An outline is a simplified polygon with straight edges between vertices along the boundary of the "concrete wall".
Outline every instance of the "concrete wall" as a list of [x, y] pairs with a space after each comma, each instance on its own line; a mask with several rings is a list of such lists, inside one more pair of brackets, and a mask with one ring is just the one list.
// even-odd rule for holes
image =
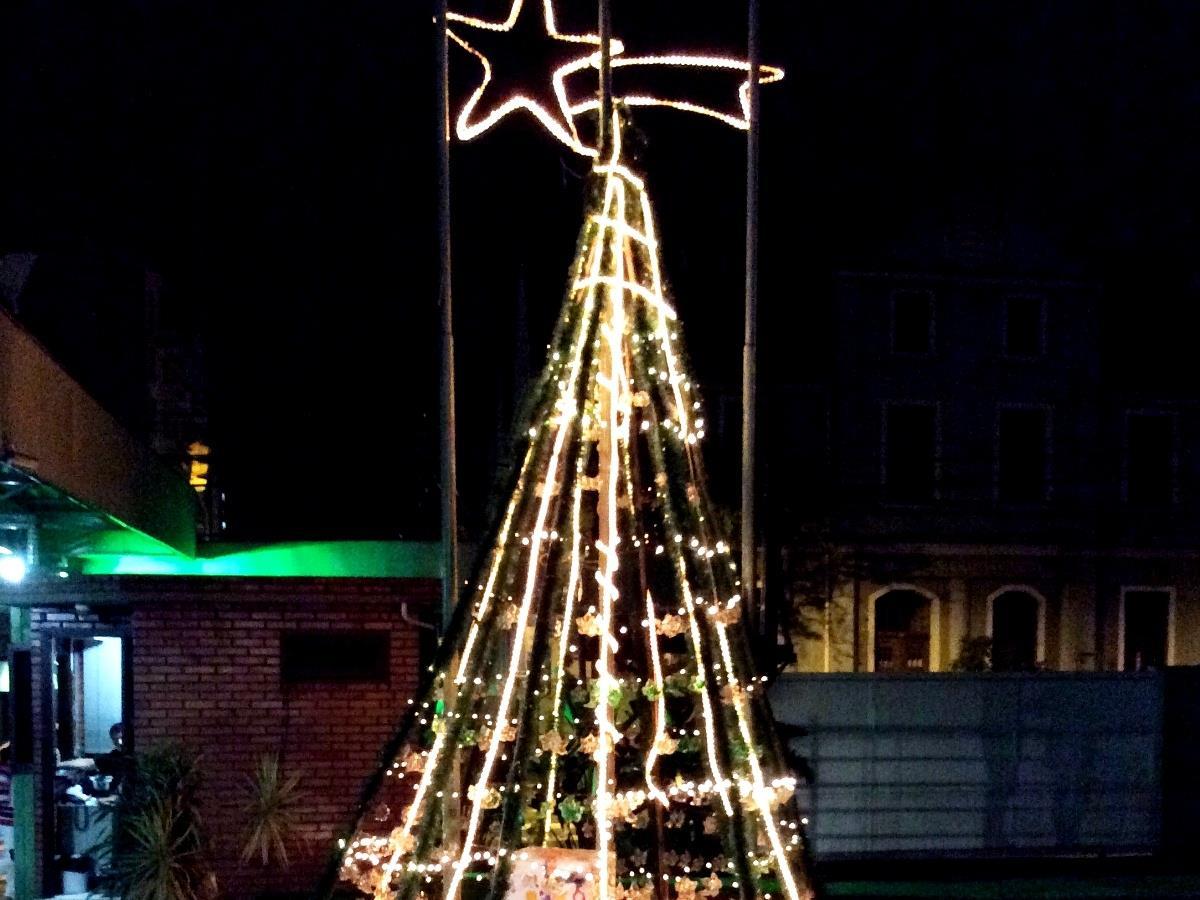
[[803, 726], [810, 734], [792, 743], [809, 760], [815, 779], [799, 796], [809, 819], [809, 836], [818, 859], [879, 854], [926, 856], [962, 853], [1019, 854], [1050, 852], [1151, 850], [1161, 839], [1163, 694], [1161, 674], [990, 675], [876, 675], [786, 676], [773, 687], [771, 699], [778, 721]]

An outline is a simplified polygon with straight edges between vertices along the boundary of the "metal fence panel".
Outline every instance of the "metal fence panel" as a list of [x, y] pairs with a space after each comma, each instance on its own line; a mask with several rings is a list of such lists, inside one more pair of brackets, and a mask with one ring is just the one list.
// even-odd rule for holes
[[809, 733], [791, 743], [809, 762], [815, 778], [801, 793], [814, 854], [828, 858], [884, 853], [914, 855], [1154, 850], [1159, 844], [1162, 798], [1163, 685], [1160, 674], [1079, 673], [887, 675], [886, 674], [784, 675], [773, 688], [771, 698], [777, 720], [804, 727]]

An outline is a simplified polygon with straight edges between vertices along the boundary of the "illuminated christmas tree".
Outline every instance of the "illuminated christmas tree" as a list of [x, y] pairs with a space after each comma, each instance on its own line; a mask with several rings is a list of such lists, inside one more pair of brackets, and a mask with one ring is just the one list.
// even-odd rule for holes
[[523, 896], [536, 879], [550, 877], [549, 896], [601, 898], [807, 896], [793, 778], [783, 767], [761, 681], [753, 675], [746, 650], [737, 570], [708, 499], [700, 449], [707, 427], [697, 387], [687, 373], [679, 320], [664, 291], [657, 233], [645, 182], [622, 161], [619, 126], [613, 156], [594, 166], [587, 213], [563, 309], [533, 401], [523, 461], [487, 563], [445, 646], [431, 690], [417, 702], [392, 762], [344, 855], [342, 877], [374, 898], [457, 897], [463, 892]]
[[[753, 675], [742, 624], [741, 586], [730, 548], [710, 504], [701, 453], [707, 423], [697, 387], [688, 374], [679, 319], [665, 291], [657, 231], [646, 185], [623, 154], [622, 116], [614, 116], [611, 145], [602, 156], [581, 143], [573, 116], [597, 108], [594, 98], [572, 106], [560, 90], [558, 115], [520, 95], [485, 115], [477, 109], [492, 67], [457, 34], [453, 38], [484, 61], [485, 78], [458, 122], [459, 136], [469, 137], [516, 109], [528, 109], [569, 146], [594, 157], [584, 224], [546, 364], [529, 400], [509, 496], [490, 551], [448, 631], [425, 694], [414, 700], [354, 832], [341, 846], [341, 879], [374, 899], [457, 900], [460, 896], [547, 900], [681, 900], [755, 897], [806, 900], [811, 894], [802, 862], [802, 827], [793, 801], [795, 779], [784, 766], [761, 679]], [[746, 63], [672, 56], [630, 60], [632, 65], [695, 65], [748, 72]], [[494, 24], [452, 15], [453, 21], [494, 31], [508, 30], [522, 13], [518, 0], [508, 21]], [[547, 36], [576, 43], [595, 43], [594, 36], [559, 36], [548, 0], [543, 1]], [[673, 105], [638, 95], [620, 105]], [[595, 53], [566, 67], [577, 72], [596, 64]], [[687, 109], [723, 116], [692, 103]]]

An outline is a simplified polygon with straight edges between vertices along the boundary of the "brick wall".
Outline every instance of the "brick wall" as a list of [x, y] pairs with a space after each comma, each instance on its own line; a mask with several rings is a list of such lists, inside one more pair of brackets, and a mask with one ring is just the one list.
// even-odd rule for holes
[[[400, 601], [409, 600], [414, 616], [427, 616], [439, 593], [436, 581], [371, 581], [123, 579], [117, 596], [129, 601], [133, 674], [133, 734], [139, 749], [174, 740], [201, 752], [204, 778], [202, 801], [220, 881], [229, 898], [252, 898], [262, 891], [305, 891], [311, 889], [328, 857], [335, 832], [346, 826], [364, 783], [418, 683], [420, 630], [402, 619]], [[390, 637], [390, 681], [385, 684], [308, 684], [283, 686], [280, 675], [280, 635], [287, 630], [320, 631], [337, 629], [386, 631]], [[239, 862], [246, 826], [247, 781], [262, 753], [278, 753], [286, 771], [302, 774], [301, 836], [308, 846], [297, 850], [287, 871]], [[48, 616], [68, 614], [39, 610], [35, 632], [51, 627]]]

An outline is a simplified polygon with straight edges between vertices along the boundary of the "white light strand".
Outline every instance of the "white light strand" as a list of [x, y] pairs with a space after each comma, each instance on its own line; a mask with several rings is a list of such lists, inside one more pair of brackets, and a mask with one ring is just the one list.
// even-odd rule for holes
[[655, 726], [651, 749], [645, 761], [645, 777], [650, 796], [665, 806], [670, 806], [669, 801], [655, 781], [654, 774], [660, 743], [665, 736], [666, 712], [664, 690], [664, 681], [658, 645], [657, 623], [653, 599], [648, 590], [646, 596], [647, 620], [647, 640], [650, 645], [654, 683], [657, 693], [655, 704]]
[[[741, 116], [736, 116], [710, 106], [692, 101], [636, 94], [622, 94], [617, 99], [628, 106], [649, 107], [662, 107], [698, 114], [715, 119], [739, 130], [749, 130], [750, 122], [749, 83], [750, 63], [739, 59], [689, 54], [662, 54], [635, 57], [613, 56], [612, 65], [614, 69], [633, 67], [661, 67], [727, 70], [745, 72], [748, 78], [737, 88]], [[760, 69], [759, 83], [764, 85], [778, 82], [784, 78], [784, 71], [779, 67], [763, 65]], [[569, 106], [570, 116], [576, 116], [597, 110], [598, 100], [588, 99]], [[598, 55], [594, 54], [589, 58], [590, 67], [599, 68]], [[577, 63], [563, 77], [579, 70]]]
[[[618, 566], [619, 525], [617, 511], [617, 494], [620, 477], [620, 444], [621, 432], [619, 392], [625, 380], [622, 344], [625, 327], [625, 291], [619, 287], [607, 285], [608, 319], [601, 331], [607, 347], [608, 367], [606, 416], [608, 421], [607, 447], [600, 455], [601, 472], [607, 465], [608, 473], [604, 508], [601, 515], [601, 536], [596, 545], [604, 557], [604, 571], [601, 580], [601, 619], [605, 633], [601, 639], [596, 667], [599, 684], [599, 701], [597, 706], [600, 734], [595, 755], [597, 774], [596, 824], [599, 837], [599, 900], [609, 900], [610, 892], [609, 849], [611, 834], [610, 748], [620, 736], [611, 720], [609, 698], [613, 680], [609, 668], [615, 638], [612, 633], [613, 605], [618, 593], [614, 582]], [[612, 231], [610, 253], [618, 284], [624, 281], [624, 258], [620, 233]], [[625, 187], [610, 176], [607, 181], [616, 203], [616, 219], [625, 220]], [[614, 114], [613, 162], [620, 157], [619, 121]]]
[[754, 738], [744, 695], [738, 689], [738, 681], [731, 675], [734, 671], [733, 659], [727, 636], [726, 626], [718, 622], [716, 628], [726, 671], [731, 673], [730, 683], [733, 704], [742, 739], [746, 747], [753, 780], [753, 793], [757, 810], [766, 830], [779, 873], [787, 890], [790, 900], [803, 900], [792, 874], [790, 864], [771, 810], [773, 792], [766, 786], [759, 759], [754, 747]]
[[[573, 494], [572, 527], [572, 557], [560, 637], [552, 707], [554, 724], [556, 728], [561, 709], [566, 656], [573, 624], [576, 594], [579, 590], [581, 529], [580, 524], [582, 489], [577, 479]], [[555, 801], [558, 755], [552, 753], [547, 783], [546, 800], [552, 805]], [[544, 824], [544, 836], [549, 839], [553, 816], [548, 812]]]
[[[732, 816], [733, 810], [725, 777], [721, 771], [715, 738], [716, 719], [709, 694], [708, 685], [703, 685], [699, 693], [701, 697], [704, 723], [704, 732], [709, 769], [720, 796], [726, 815]], [[686, 564], [681, 554], [676, 553], [680, 574], [684, 605], [688, 619], [691, 641], [691, 646], [697, 673], [704, 673], [702, 640], [689, 585]]]
[[[574, 347], [568, 382], [559, 395], [564, 415], [558, 420], [554, 446], [547, 468], [541, 500], [528, 557], [525, 588], [516, 624], [516, 635], [524, 635], [537, 581], [541, 546], [550, 504], [554, 496], [549, 487], [555, 482], [559, 461], [571, 424], [568, 413], [574, 406], [574, 391], [579, 379], [587, 335], [587, 325], [596, 299], [593, 291], [587, 294]], [[503, 727], [497, 727], [494, 731], [475, 789], [463, 850], [446, 892], [446, 900], [456, 900], [469, 859], [470, 847], [478, 830], [482, 801], [502, 741]], [[513, 654], [498, 707], [497, 724], [506, 722], [515, 684], [521, 670], [524, 656], [524, 641], [517, 640], [518, 650]]]
[[498, 543], [495, 548], [488, 578], [483, 588], [481, 597], [474, 615], [455, 678], [456, 683], [461, 684], [465, 682], [467, 670], [472, 656], [474, 644], [477, 639], [483, 618], [490, 606], [497, 578], [511, 532], [511, 527], [517, 506], [524, 487], [537, 442], [531, 439], [521, 466], [516, 486], [501, 524]]

